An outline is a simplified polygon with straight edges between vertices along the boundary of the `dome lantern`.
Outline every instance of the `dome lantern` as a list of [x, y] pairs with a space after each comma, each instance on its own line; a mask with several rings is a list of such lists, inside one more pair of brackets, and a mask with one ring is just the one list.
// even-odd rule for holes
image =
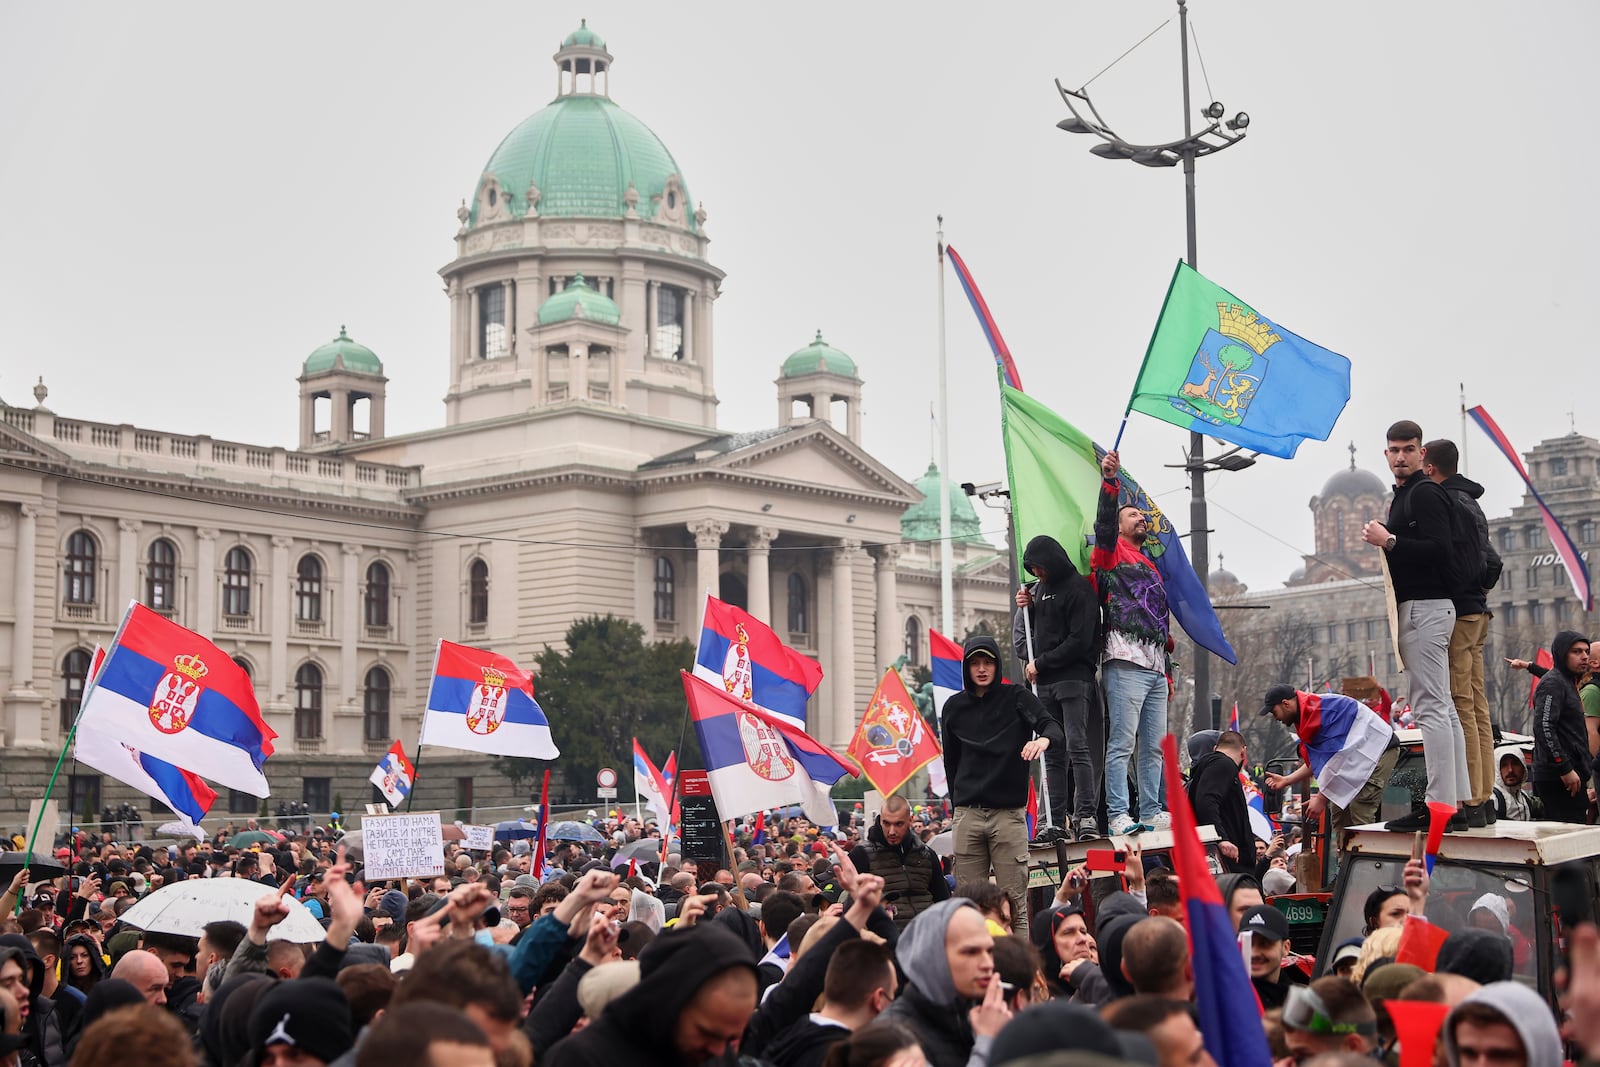
[[[584, 95], [609, 96], [609, 67], [613, 58], [607, 50], [604, 39], [588, 28], [586, 18], [580, 20], [580, 27], [565, 38], [554, 58], [558, 68], [557, 96]], [[588, 77], [586, 83], [579, 81], [584, 76]], [[605, 80], [602, 87], [601, 80], [603, 74]]]
[[[847, 437], [860, 444], [861, 383], [855, 362], [848, 354], [826, 343], [819, 328], [812, 343], [794, 352], [782, 363], [778, 382], [779, 426], [787, 426], [806, 419], [827, 422], [844, 431]], [[834, 405], [842, 402], [844, 426], [840, 427], [834, 419]]]

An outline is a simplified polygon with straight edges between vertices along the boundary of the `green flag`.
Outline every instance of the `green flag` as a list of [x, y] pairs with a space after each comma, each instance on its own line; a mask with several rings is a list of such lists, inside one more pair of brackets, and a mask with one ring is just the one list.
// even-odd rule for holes
[[1002, 416], [1019, 573], [1024, 549], [1031, 538], [1044, 533], [1058, 539], [1081, 574], [1089, 574], [1089, 541], [1092, 535], [1101, 476], [1093, 440], [1032, 397], [1001, 382]]

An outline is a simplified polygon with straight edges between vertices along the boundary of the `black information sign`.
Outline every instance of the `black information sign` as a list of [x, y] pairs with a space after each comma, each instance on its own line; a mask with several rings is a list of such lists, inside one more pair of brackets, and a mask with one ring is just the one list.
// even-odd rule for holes
[[711, 879], [707, 869], [721, 867], [724, 862], [724, 840], [722, 827], [704, 771], [684, 770], [680, 787], [682, 856], [694, 860], [701, 869], [699, 879], [702, 884]]

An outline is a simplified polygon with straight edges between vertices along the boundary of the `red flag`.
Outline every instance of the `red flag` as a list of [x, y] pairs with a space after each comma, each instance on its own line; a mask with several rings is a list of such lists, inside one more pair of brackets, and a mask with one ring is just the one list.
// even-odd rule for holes
[[[1553, 669], [1554, 665], [1552, 653], [1548, 649], [1538, 648], [1536, 653], [1533, 664], [1546, 670]], [[1527, 705], [1531, 709], [1534, 705], [1534, 692], [1541, 677], [1536, 675], [1531, 679]]]
[[896, 792], [920, 769], [942, 754], [938, 741], [919, 713], [898, 672], [891, 669], [886, 671], [873, 695], [847, 750], [860, 766], [863, 774], [879, 792], [887, 796]]
[[1450, 936], [1448, 931], [1414, 915], [1407, 915], [1395, 959], [1395, 963], [1411, 963], [1430, 973], [1435, 970], [1437, 956], [1444, 942]]
[[1432, 1067], [1438, 1034], [1451, 1005], [1433, 1002], [1390, 999], [1384, 1002], [1395, 1029], [1400, 1046], [1400, 1067]]
[[1029, 840], [1033, 840], [1038, 817], [1038, 798], [1035, 783], [1030, 775], [1026, 812], [1026, 827]]
[[1428, 874], [1432, 874], [1437, 856], [1450, 819], [1456, 814], [1455, 805], [1437, 801], [1427, 801], [1430, 818], [1430, 824], [1425, 847], [1425, 863]]
[[752, 846], [766, 843], [765, 818], [765, 811], [758, 811], [754, 823], [751, 841]]
[[530, 872], [542, 881], [544, 877], [546, 852], [546, 835], [548, 824], [548, 813], [549, 809], [548, 792], [550, 771], [547, 767], [544, 772], [537, 826], [536, 848]]
[[637, 870], [637, 858], [630, 858], [628, 870], [626, 878], [630, 879], [636, 876]]

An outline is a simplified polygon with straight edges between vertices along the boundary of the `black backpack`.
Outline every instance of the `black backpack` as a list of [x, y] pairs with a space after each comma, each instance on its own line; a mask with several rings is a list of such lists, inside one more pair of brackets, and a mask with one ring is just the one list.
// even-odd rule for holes
[[1449, 550], [1439, 562], [1439, 572], [1454, 596], [1472, 596], [1481, 595], [1488, 565], [1485, 540], [1480, 539], [1474, 518], [1463, 503], [1457, 500], [1455, 494], [1430, 481], [1417, 488], [1426, 490], [1427, 485], [1432, 485], [1447, 498], [1446, 512], [1449, 522]]

